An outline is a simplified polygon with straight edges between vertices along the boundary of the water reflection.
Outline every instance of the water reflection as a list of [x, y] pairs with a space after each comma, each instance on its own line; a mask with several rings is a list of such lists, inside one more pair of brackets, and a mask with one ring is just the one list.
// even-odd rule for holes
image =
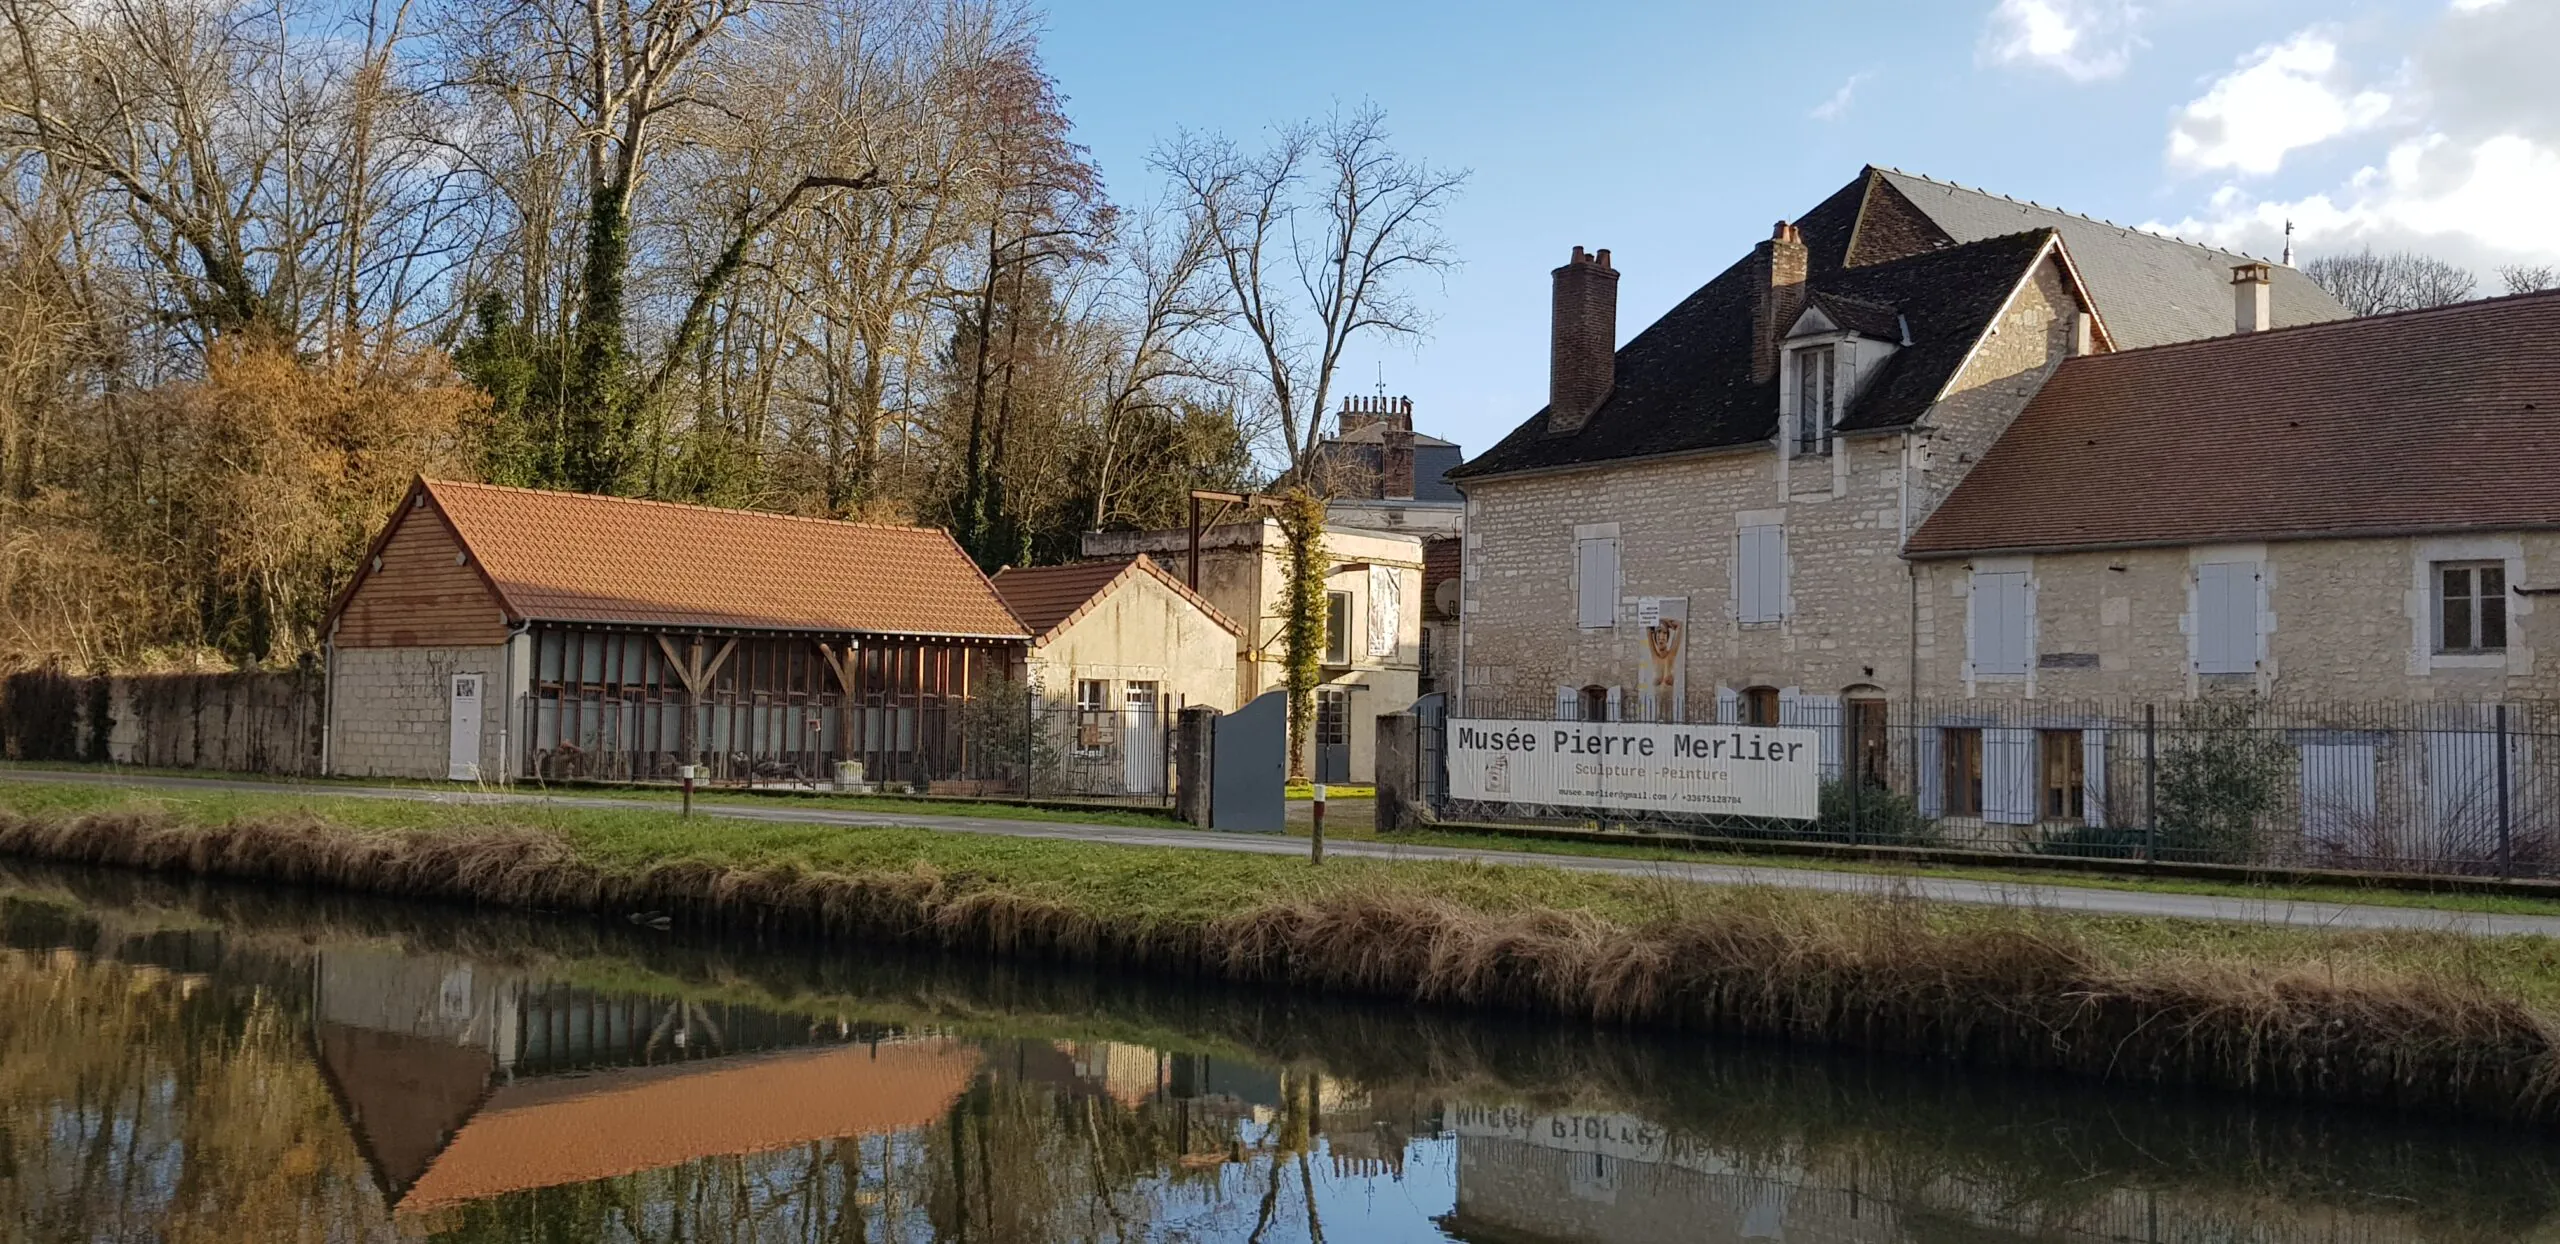
[[1813, 1057], [1798, 1053], [1435, 1015], [1098, 974], [679, 936], [590, 921], [555, 921], [0, 864], [0, 1237], [37, 1240], [876, 1241], [1222, 1240], [1717, 1241], [2560, 1241], [2560, 1160], [2541, 1136]]

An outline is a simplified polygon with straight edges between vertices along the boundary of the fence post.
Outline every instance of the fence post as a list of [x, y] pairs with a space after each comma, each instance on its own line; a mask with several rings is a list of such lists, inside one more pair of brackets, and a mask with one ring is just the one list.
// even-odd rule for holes
[[2507, 879], [2513, 876], [2511, 829], [2510, 773], [2508, 707], [2502, 702], [2495, 706], [2496, 755], [2495, 772], [2497, 788], [2498, 842], [2500, 876]]
[[2158, 816], [2156, 783], [2157, 775], [2157, 738], [2156, 705], [2146, 703], [2144, 715], [2144, 777], [2146, 820], [2144, 855], [2145, 862], [2157, 863]]
[[1022, 757], [1022, 797], [1029, 798], [1035, 795], [1037, 691], [1027, 681], [1024, 691], [1025, 703]]

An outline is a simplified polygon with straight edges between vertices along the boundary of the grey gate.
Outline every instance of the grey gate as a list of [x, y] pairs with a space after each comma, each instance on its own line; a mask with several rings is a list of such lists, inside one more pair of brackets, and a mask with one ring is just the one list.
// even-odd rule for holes
[[1436, 815], [1444, 810], [1446, 784], [1444, 732], [1447, 714], [1447, 696], [1443, 693], [1433, 693], [1422, 697], [1414, 703], [1412, 711], [1417, 720], [1416, 781], [1417, 801]]
[[1287, 735], [1286, 692], [1271, 690], [1235, 712], [1211, 720], [1210, 828], [1222, 830], [1277, 833], [1284, 830]]

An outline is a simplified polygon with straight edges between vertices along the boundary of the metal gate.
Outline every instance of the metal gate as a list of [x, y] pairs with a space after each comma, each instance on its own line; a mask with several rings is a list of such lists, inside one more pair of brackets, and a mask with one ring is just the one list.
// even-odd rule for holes
[[1285, 788], [1287, 764], [1287, 712], [1285, 691], [1266, 692], [1238, 711], [1213, 718], [1211, 730], [1210, 825], [1212, 829], [1279, 833], [1285, 828]]

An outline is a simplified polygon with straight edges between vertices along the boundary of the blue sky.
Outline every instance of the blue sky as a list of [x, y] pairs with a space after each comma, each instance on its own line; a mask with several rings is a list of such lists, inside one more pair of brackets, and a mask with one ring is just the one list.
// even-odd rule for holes
[[1413, 396], [1420, 427], [1481, 450], [1544, 403], [1548, 272], [1576, 245], [1611, 247], [1621, 272], [1622, 341], [1764, 237], [1772, 221], [1799, 214], [1871, 162], [2273, 256], [2284, 218], [2299, 221], [2298, 252], [2414, 246], [2481, 269], [2484, 293], [2499, 292], [2498, 264], [2560, 262], [2560, 91], [2550, 81], [2560, 44], [2560, 0], [1994, 0], [1917, 4], [1808, 2], [1575, 5], [1317, 0], [1281, 5], [1075, 0], [1048, 10], [1043, 53], [1118, 201], [1135, 204], [1159, 193], [1146, 154], [1181, 127], [1223, 131], [1249, 143], [1268, 123], [1370, 98], [1386, 109], [1400, 149], [1473, 174], [1444, 224], [1464, 267], [1413, 292], [1437, 317], [1428, 338], [1361, 350], [1343, 373], [1354, 392], [1372, 392], [1382, 363], [1389, 392]]

